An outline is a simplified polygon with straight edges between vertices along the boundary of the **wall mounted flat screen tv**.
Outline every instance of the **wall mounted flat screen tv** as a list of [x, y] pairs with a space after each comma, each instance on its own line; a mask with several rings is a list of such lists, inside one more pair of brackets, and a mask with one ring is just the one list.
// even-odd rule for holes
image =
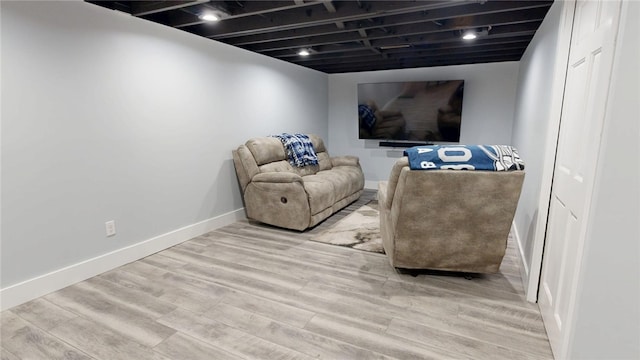
[[464, 86], [464, 80], [373, 83], [358, 84], [358, 122], [360, 139], [373, 139], [395, 141], [433, 142], [459, 142], [461, 129]]

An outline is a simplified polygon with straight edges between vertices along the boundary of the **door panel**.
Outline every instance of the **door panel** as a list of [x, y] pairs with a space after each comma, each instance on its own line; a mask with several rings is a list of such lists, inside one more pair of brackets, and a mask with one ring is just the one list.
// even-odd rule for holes
[[573, 30], [561, 117], [558, 142], [545, 245], [543, 266], [541, 276], [540, 307], [553, 351], [556, 358], [566, 358], [579, 271], [581, 263], [586, 225], [598, 155], [613, 58], [613, 52], [617, 30], [620, 2], [616, 1], [576, 1]]

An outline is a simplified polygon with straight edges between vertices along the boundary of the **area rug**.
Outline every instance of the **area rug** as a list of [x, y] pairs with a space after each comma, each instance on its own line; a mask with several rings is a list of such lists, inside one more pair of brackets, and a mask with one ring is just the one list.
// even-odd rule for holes
[[329, 229], [318, 235], [311, 237], [311, 240], [335, 245], [343, 246], [366, 251], [384, 253], [380, 231], [378, 205], [377, 201], [373, 200], [357, 209], [355, 211], [339, 221]]

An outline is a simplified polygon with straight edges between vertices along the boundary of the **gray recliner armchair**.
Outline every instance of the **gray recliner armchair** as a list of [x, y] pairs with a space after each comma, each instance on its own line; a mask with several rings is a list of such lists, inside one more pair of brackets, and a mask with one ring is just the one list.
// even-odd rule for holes
[[476, 273], [494, 273], [498, 271], [506, 250], [508, 236], [520, 194], [524, 176], [523, 170], [498, 172], [483, 171], [437, 170], [410, 170], [407, 157], [403, 157], [394, 164], [389, 181], [379, 183], [378, 195], [383, 246], [392, 266], [405, 269], [427, 269]]

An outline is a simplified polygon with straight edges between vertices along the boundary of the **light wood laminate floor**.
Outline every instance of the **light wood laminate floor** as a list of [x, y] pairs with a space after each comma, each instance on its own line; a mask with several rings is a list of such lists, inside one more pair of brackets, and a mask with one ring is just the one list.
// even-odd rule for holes
[[222, 228], [179, 245], [1, 313], [1, 359], [135, 359], [310, 359], [551, 359], [552, 355], [537, 305], [526, 302], [514, 245], [511, 240], [499, 274], [477, 275], [470, 281], [459, 275], [423, 273], [415, 277], [394, 271], [384, 255], [308, 241], [311, 235], [324, 230], [375, 196], [375, 192], [367, 191], [359, 200], [310, 231], [300, 233], [243, 221]]

